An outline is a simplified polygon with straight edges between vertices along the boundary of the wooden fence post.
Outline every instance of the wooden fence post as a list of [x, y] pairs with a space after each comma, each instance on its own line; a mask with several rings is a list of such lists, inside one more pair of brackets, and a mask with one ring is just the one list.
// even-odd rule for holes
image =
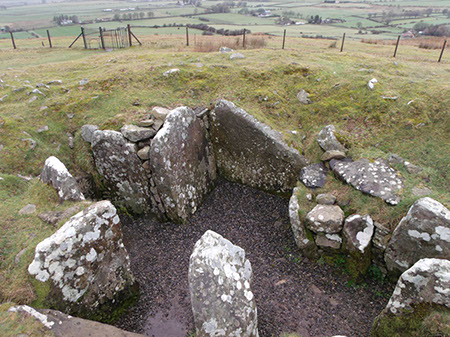
[[86, 39], [85, 32], [83, 27], [81, 27], [81, 32], [83, 40], [85, 50], [86, 48], [87, 50], [87, 44]]
[[128, 34], [129, 44], [130, 48], [132, 46], [132, 42], [131, 29], [130, 24], [128, 24], [127, 26]]
[[10, 31], [10, 33], [12, 44], [15, 50], [16, 48], [17, 50], [14, 38], [12, 31]]
[[340, 52], [342, 52], [344, 47], [345, 35], [347, 34], [343, 33], [343, 35], [341, 47]]
[[52, 48], [52, 44], [51, 37], [49, 31], [50, 30], [47, 30], [47, 34], [50, 48]]
[[246, 36], [246, 30], [244, 27], [243, 34], [243, 48], [245, 48]]
[[286, 29], [284, 29], [283, 39], [282, 46], [283, 51], [285, 48], [285, 43], [286, 33]]
[[444, 51], [447, 41], [448, 40], [445, 40], [443, 45], [442, 48], [438, 61], [438, 63], [441, 62], [441, 61]]
[[189, 35], [188, 26], [186, 26], [186, 46], [189, 46]]
[[399, 43], [401, 36], [399, 35], [397, 40], [394, 53], [393, 57], [395, 58], [397, 53]]
[[105, 49], [105, 47], [103, 35], [103, 31], [101, 27], [99, 27], [99, 31], [100, 35], [101, 45], [102, 49]]

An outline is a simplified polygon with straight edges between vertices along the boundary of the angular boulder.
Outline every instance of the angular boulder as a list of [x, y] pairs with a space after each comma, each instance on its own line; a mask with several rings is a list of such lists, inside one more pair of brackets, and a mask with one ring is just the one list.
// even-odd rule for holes
[[50, 307], [83, 317], [97, 317], [101, 320], [108, 320], [115, 316], [114, 311], [122, 309], [123, 305], [136, 295], [136, 289], [135, 280], [131, 272], [128, 253], [122, 242], [122, 234], [120, 220], [115, 208], [109, 201], [100, 201], [71, 217], [59, 230], [36, 246], [34, 259], [28, 268], [28, 272], [38, 281], [47, 283], [50, 289], [45, 301]]
[[306, 215], [306, 227], [316, 233], [321, 233], [332, 234], [339, 233], [342, 229], [344, 218], [344, 213], [340, 207], [336, 205], [317, 205]]
[[427, 197], [418, 200], [412, 205], [407, 214], [400, 222], [394, 231], [387, 247], [385, 254], [385, 260], [388, 270], [394, 274], [399, 274], [411, 267], [414, 263], [423, 258], [437, 258], [450, 259], [450, 211], [443, 205], [437, 201]]
[[245, 111], [237, 107], [233, 103], [223, 100], [219, 100], [211, 112], [211, 138], [219, 172], [225, 178], [267, 191], [272, 192], [290, 193], [296, 184], [301, 168], [307, 165], [307, 160], [296, 150], [285, 143], [282, 139], [282, 135], [257, 120]]
[[331, 160], [330, 165], [334, 173], [342, 180], [351, 185], [356, 189], [364, 193], [377, 197], [379, 197], [391, 205], [397, 205], [401, 200], [397, 193], [403, 186], [403, 182], [398, 174], [388, 163], [385, 159], [378, 159], [371, 163], [368, 159], [361, 159], [355, 162], [349, 161]]
[[374, 225], [373, 221], [369, 215], [362, 216], [355, 214], [346, 218], [343, 228], [343, 235], [346, 249], [348, 253], [347, 267], [351, 275], [356, 278], [366, 273], [371, 263], [371, 242], [374, 232]]
[[76, 181], [73, 177], [68, 171], [64, 164], [57, 158], [53, 156], [46, 159], [45, 163], [40, 175], [40, 180], [44, 183], [51, 183], [57, 192], [59, 197], [60, 201], [70, 200], [75, 201], [86, 200], [78, 185]]
[[340, 235], [338, 234], [328, 234], [320, 233], [315, 237], [315, 242], [318, 247], [335, 249], [337, 250], [341, 248], [342, 243], [342, 239]]
[[326, 151], [340, 151], [345, 153], [346, 152], [346, 148], [339, 142], [335, 135], [336, 131], [336, 129], [334, 125], [326, 125], [320, 132], [317, 139], [318, 143], [323, 150]]
[[156, 130], [152, 128], [136, 126], [137, 125], [124, 125], [120, 130], [124, 137], [130, 141], [133, 142], [138, 142], [152, 137], [156, 134]]
[[305, 228], [300, 219], [299, 212], [299, 206], [297, 194], [298, 192], [297, 186], [294, 190], [289, 202], [289, 214], [291, 227], [293, 232], [295, 241], [302, 254], [309, 258], [313, 258], [317, 257], [317, 251], [314, 242], [307, 237], [307, 233]]
[[181, 107], [172, 111], [167, 116], [163, 127], [152, 140], [149, 157], [154, 180], [161, 199], [165, 207], [168, 217], [173, 220], [183, 222], [196, 211], [206, 194], [210, 192], [213, 187], [216, 176], [215, 161], [207, 137], [206, 131], [202, 126], [201, 120], [197, 118], [193, 110], [187, 107]]
[[105, 184], [111, 195], [112, 200], [116, 206], [124, 207], [131, 212], [138, 214], [145, 213], [150, 210], [157, 212], [154, 208], [149, 195], [149, 175], [142, 166], [141, 161], [137, 155], [135, 145], [128, 142], [122, 134], [116, 131], [103, 131], [99, 130], [94, 132], [92, 144], [91, 143], [96, 167], [99, 173], [105, 180]]
[[319, 188], [323, 187], [326, 183], [326, 179], [328, 170], [323, 163], [315, 163], [317, 164], [312, 164], [305, 167], [301, 169], [300, 174], [300, 179], [306, 187], [311, 188]]
[[93, 136], [96, 130], [97, 131], [99, 129], [98, 126], [94, 125], [92, 125], [86, 124], [88, 125], [83, 125], [81, 128], [81, 136], [85, 142], [92, 143], [93, 139]]
[[426, 258], [418, 261], [401, 275], [394, 290], [393, 294], [384, 310], [376, 319], [373, 326], [371, 336], [376, 337], [401, 336], [448, 336], [449, 329], [448, 322], [448, 317], [450, 313], [450, 261], [444, 259]]
[[258, 337], [257, 323], [257, 311], [254, 296], [251, 290], [252, 270], [250, 262], [246, 259], [244, 250], [212, 231], [208, 230], [195, 245], [194, 250], [190, 258], [189, 273], [189, 287], [197, 337], [226, 336]]

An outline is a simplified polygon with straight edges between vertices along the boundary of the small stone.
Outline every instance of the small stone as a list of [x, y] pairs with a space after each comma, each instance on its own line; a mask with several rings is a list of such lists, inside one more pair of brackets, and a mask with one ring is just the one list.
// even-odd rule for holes
[[308, 97], [310, 94], [304, 90], [302, 88], [302, 90], [298, 92], [297, 97], [300, 103], [305, 104], [310, 104], [311, 102], [311, 101]]
[[144, 148], [140, 149], [137, 153], [137, 154], [141, 160], [146, 160], [150, 159], [150, 155], [149, 150], [150, 152], [150, 146], [145, 146]]
[[163, 76], [168, 77], [171, 75], [176, 74], [180, 72], [180, 69], [176, 68], [172, 69], [171, 69], [163, 73]]
[[49, 128], [46, 124], [45, 126], [38, 128], [37, 131], [39, 133], [41, 133], [49, 130]]
[[402, 164], [404, 161], [404, 159], [396, 154], [394, 153], [392, 153], [388, 155], [387, 160], [391, 165], [395, 165]]
[[422, 170], [422, 168], [418, 166], [412, 164], [407, 161], [405, 161], [404, 164], [406, 171], [411, 174], [417, 174], [421, 172]]
[[36, 210], [36, 205], [32, 204], [29, 204], [23, 207], [23, 208], [19, 210], [19, 215], [28, 215], [33, 214]]
[[47, 85], [43, 83], [37, 83], [36, 86], [38, 88], [44, 88], [49, 89], [51, 88]]
[[153, 125], [154, 123], [155, 122], [151, 119], [144, 119], [146, 120], [142, 120], [137, 123], [138, 126], [143, 127], [149, 127]]
[[62, 80], [53, 80], [47, 83], [49, 85], [59, 85], [63, 83]]
[[245, 57], [246, 56], [241, 53], [234, 53], [230, 55], [230, 60], [240, 59], [244, 59]]
[[5, 95], [0, 98], [0, 102], [3, 102], [6, 97], [7, 99], [8, 95]]
[[99, 129], [97, 125], [83, 125], [81, 128], [81, 135], [84, 141], [91, 143], [92, 143], [93, 139], [94, 132], [98, 130]]
[[35, 94], [45, 96], [45, 94], [43, 94], [39, 89], [35, 89], [31, 91], [30, 94]]
[[324, 152], [321, 157], [321, 160], [324, 161], [328, 161], [334, 159], [342, 159], [346, 158], [346, 156], [345, 152], [337, 150], [331, 150]]
[[320, 132], [317, 140], [321, 148], [325, 151], [337, 150], [338, 151], [345, 152], [346, 148], [339, 142], [335, 135], [336, 131], [336, 130], [335, 126], [331, 125], [326, 125]]
[[315, 163], [317, 164], [312, 164], [301, 169], [299, 178], [307, 188], [320, 188], [324, 186], [326, 182], [326, 179], [328, 171], [327, 167], [322, 163]]
[[29, 103], [31, 103], [37, 100], [37, 96], [33, 96], [33, 98], [32, 96], [28, 102]]
[[415, 196], [421, 197], [426, 196], [432, 193], [432, 190], [427, 187], [419, 188], [421, 187], [415, 186], [412, 190], [412, 194]]
[[320, 233], [315, 237], [315, 242], [318, 247], [336, 249], [340, 249], [342, 242], [342, 238], [337, 234], [326, 234]]
[[153, 119], [158, 119], [164, 121], [169, 113], [170, 113], [170, 110], [162, 107], [153, 107], [152, 111], [149, 113], [155, 118]]
[[84, 80], [83, 78], [80, 82], [79, 80], [79, 84], [83, 86], [84, 85], [86, 85], [89, 81], [89, 80], [85, 78]]
[[222, 47], [218, 50], [222, 53], [230, 53], [234, 51], [233, 49], [226, 47]]
[[370, 80], [367, 85], [370, 90], [373, 90], [375, 86], [375, 83], [379, 82], [377, 80], [377, 79], [374, 78]]
[[124, 125], [120, 130], [120, 131], [124, 137], [133, 142], [137, 142], [146, 139], [153, 137], [156, 133], [156, 131], [151, 128], [145, 128], [133, 125]]
[[323, 205], [334, 205], [336, 201], [336, 197], [334, 195], [327, 193], [325, 194], [321, 194], [317, 195], [316, 200], [317, 203]]

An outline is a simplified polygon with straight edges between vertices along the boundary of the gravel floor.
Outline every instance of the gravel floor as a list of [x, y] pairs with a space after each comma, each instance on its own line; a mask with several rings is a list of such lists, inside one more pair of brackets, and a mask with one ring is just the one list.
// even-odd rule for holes
[[289, 226], [288, 201], [238, 184], [221, 181], [192, 219], [186, 225], [162, 224], [151, 219], [122, 217], [125, 244], [131, 257], [132, 269], [141, 287], [141, 297], [135, 306], [116, 325], [124, 329], [156, 337], [179, 337], [191, 334], [194, 330], [188, 287], [188, 273], [189, 257], [196, 242], [206, 230], [211, 229], [243, 248], [252, 265], [254, 274], [252, 288], [257, 302], [260, 337], [278, 336], [285, 332], [296, 332], [303, 337], [343, 335], [350, 337], [368, 336], [373, 320], [386, 305], [387, 298], [379, 294], [390, 294], [392, 289], [369, 281], [362, 287], [355, 288], [348, 285], [348, 278], [329, 266], [316, 264], [300, 257]]

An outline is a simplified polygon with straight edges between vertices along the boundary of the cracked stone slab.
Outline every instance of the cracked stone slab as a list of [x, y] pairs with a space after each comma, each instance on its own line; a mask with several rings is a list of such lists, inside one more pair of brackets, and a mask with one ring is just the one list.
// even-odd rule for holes
[[326, 179], [328, 171], [324, 163], [316, 163], [305, 167], [301, 169], [300, 174], [300, 179], [306, 187], [311, 188], [319, 188], [323, 187], [326, 183]]
[[444, 205], [433, 199], [426, 197], [416, 201], [411, 207], [406, 215], [400, 222], [394, 231], [385, 252], [385, 260], [389, 271], [398, 274], [405, 271], [421, 258], [437, 258], [450, 259], [450, 212]]
[[397, 205], [401, 199], [397, 194], [403, 187], [403, 183], [397, 171], [391, 167], [385, 159], [378, 159], [372, 162], [367, 159], [361, 159], [357, 161], [333, 160], [329, 163], [333, 171], [339, 178], [362, 192], [382, 199], [392, 205]]
[[225, 336], [258, 337], [256, 303], [251, 289], [252, 275], [252, 269], [243, 249], [233, 244], [215, 232], [208, 230], [197, 242], [190, 258], [189, 273], [189, 286], [196, 330], [196, 337]]

